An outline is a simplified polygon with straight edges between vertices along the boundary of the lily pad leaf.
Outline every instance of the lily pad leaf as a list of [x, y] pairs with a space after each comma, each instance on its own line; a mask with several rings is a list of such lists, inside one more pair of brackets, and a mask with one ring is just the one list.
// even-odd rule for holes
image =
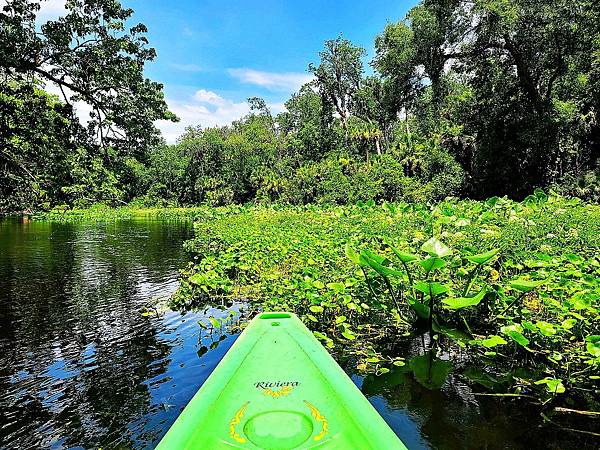
[[499, 251], [499, 249], [494, 249], [487, 252], [470, 256], [466, 258], [472, 262], [479, 265], [482, 265], [490, 261]]
[[557, 331], [554, 325], [550, 323], [543, 321], [539, 321], [535, 323], [537, 327], [540, 331], [542, 335], [547, 336], [551, 336], [556, 335]]
[[481, 344], [487, 348], [491, 348], [495, 347], [499, 345], [503, 345], [507, 344], [507, 340], [506, 342], [502, 337], [495, 335], [494, 335], [482, 341], [481, 340]]
[[545, 378], [535, 382], [536, 385], [540, 385], [545, 384], [546, 388], [549, 393], [558, 394], [564, 393], [566, 389], [563, 384], [561, 379]]
[[515, 324], [509, 325], [501, 327], [501, 332], [523, 347], [527, 347], [530, 341], [522, 334], [523, 329], [520, 325]]
[[569, 319], [565, 319], [561, 324], [561, 327], [566, 330], [569, 330], [573, 328], [577, 323], [577, 319], [571, 318], [567, 318]]
[[588, 352], [593, 356], [596, 357], [600, 357], [600, 335], [591, 335], [586, 338], [587, 343], [586, 347]]
[[485, 296], [486, 292], [487, 292], [485, 286], [478, 294], [472, 297], [447, 298], [441, 301], [450, 308], [456, 310], [472, 306], [476, 306], [482, 301]]
[[447, 287], [437, 282], [419, 282], [414, 285], [415, 289], [427, 295], [431, 295], [435, 296], [443, 294], [449, 291]]
[[419, 262], [419, 266], [420, 265], [424, 268], [426, 272], [431, 272], [432, 270], [436, 270], [446, 265], [446, 262], [442, 259], [438, 257], [431, 257], [427, 259]]
[[431, 256], [436, 256], [434, 257], [442, 258], [448, 256], [452, 254], [452, 250], [447, 246], [436, 238], [434, 236], [422, 245], [421, 250], [427, 253]]
[[388, 244], [388, 245], [392, 251], [398, 258], [402, 262], [406, 264], [417, 260], [418, 258], [417, 256], [412, 254], [400, 251], [394, 247]]
[[344, 292], [345, 290], [345, 286], [343, 283], [339, 282], [332, 282], [327, 284], [327, 287], [332, 290], [338, 293]]
[[343, 337], [349, 340], [354, 340], [356, 339], [356, 335], [355, 334], [348, 330], [346, 330], [341, 333]]
[[430, 355], [427, 354], [410, 359], [409, 366], [412, 371], [415, 378], [421, 385], [430, 390], [439, 390], [443, 385], [452, 369], [452, 363], [449, 361], [432, 358]]
[[514, 289], [523, 292], [529, 292], [546, 283], [546, 280], [528, 280], [518, 279], [510, 282], [510, 286]]
[[418, 301], [413, 299], [409, 299], [409, 304], [415, 311], [418, 316], [422, 318], [426, 319], [429, 317], [430, 311], [429, 307], [426, 305]]

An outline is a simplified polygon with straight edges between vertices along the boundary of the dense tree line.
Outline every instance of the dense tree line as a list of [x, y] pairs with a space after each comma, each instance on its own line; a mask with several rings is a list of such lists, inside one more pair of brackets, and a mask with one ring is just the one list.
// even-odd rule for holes
[[[143, 74], [144, 64], [157, 56], [145, 37], [146, 27], [141, 23], [126, 30], [125, 23], [133, 14], [133, 10], [123, 8], [117, 0], [70, 0], [66, 2], [66, 15], [42, 24], [36, 23], [36, 16], [40, 9], [41, 0], [8, 0], [0, 12], [0, 211], [45, 207], [57, 204], [86, 204], [103, 201], [112, 203], [127, 200], [130, 189], [128, 185], [129, 160], [147, 163], [148, 150], [161, 142], [160, 133], [153, 124], [158, 119], [177, 119], [167, 108], [160, 84], [148, 80]], [[82, 125], [75, 114], [76, 104], [85, 104], [90, 110], [88, 124]], [[59, 96], [48, 94], [47, 89], [50, 85], [59, 91]]]
[[[160, 143], [151, 123], [158, 118], [173, 118], [165, 108], [160, 86], [142, 78], [143, 62], [155, 56], [146, 46], [142, 24], [126, 35], [119, 35], [124, 17], [131, 15], [114, 1], [84, 0], [70, 2], [72, 16], [41, 27], [46, 38], [23, 39], [23, 46], [4, 45], [31, 31], [26, 24], [36, 1], [12, 0], [0, 18], [2, 37], [1, 62], [4, 78], [2, 97], [3, 121], [10, 121], [10, 132], [2, 131], [0, 161], [0, 193], [20, 205], [39, 203], [42, 190], [47, 202], [81, 205], [93, 201], [137, 200], [146, 203], [209, 204], [256, 201], [300, 203], [323, 202], [343, 203], [369, 199], [435, 200], [450, 195], [481, 197], [496, 195], [523, 197], [537, 187], [552, 187], [569, 194], [597, 200], [600, 196], [600, 122], [600, 4], [593, 0], [422, 0], [401, 22], [388, 24], [375, 40], [375, 56], [370, 62], [374, 74], [366, 76], [365, 50], [340, 37], [326, 42], [317, 62], [307, 68], [315, 78], [286, 101], [286, 110], [274, 118], [261, 98], [250, 98], [251, 114], [225, 127], [188, 129], [175, 146]], [[77, 99], [87, 99], [86, 94], [115, 84], [118, 94], [93, 95], [94, 119], [85, 131], [74, 122], [68, 98], [60, 100], [44, 93], [34, 80], [61, 79]], [[103, 22], [92, 18], [106, 13], [117, 25], [102, 31]], [[87, 44], [105, 57], [85, 62]], [[97, 33], [97, 42], [89, 45], [82, 36]], [[131, 54], [126, 64], [110, 52]], [[56, 54], [51, 66], [39, 62]], [[37, 160], [31, 154], [52, 156]], [[78, 36], [79, 44], [64, 37]], [[68, 162], [54, 167], [52, 160]], [[122, 75], [124, 64], [131, 74]], [[33, 115], [34, 107], [44, 111]]]

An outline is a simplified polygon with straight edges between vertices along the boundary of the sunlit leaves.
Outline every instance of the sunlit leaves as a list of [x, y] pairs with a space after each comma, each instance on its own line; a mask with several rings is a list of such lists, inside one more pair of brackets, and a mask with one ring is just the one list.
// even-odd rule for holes
[[590, 354], [594, 357], [600, 357], [600, 335], [591, 335], [593, 336], [588, 336], [586, 339], [586, 348], [589, 354]]
[[431, 238], [421, 246], [421, 250], [427, 253], [433, 257], [443, 258], [452, 254], [452, 250], [438, 239], [434, 237]]
[[472, 297], [446, 298], [442, 302], [451, 309], [456, 310], [472, 306], [476, 306], [482, 301], [485, 296], [487, 291], [484, 287], [479, 293]]
[[541, 280], [535, 281], [531, 280], [519, 279], [510, 282], [510, 286], [514, 289], [525, 293], [529, 292], [537, 288], [546, 283], [546, 280]]
[[536, 325], [542, 335], [547, 336], [552, 336], [556, 334], [557, 332], [556, 327], [552, 324], [545, 321], [537, 321]]
[[481, 343], [484, 347], [489, 348], [493, 348], [500, 345], [506, 345], [507, 343], [508, 342], [501, 337], [497, 335], [493, 335], [488, 338], [481, 341]]
[[482, 265], [490, 261], [493, 257], [497, 255], [499, 251], [499, 249], [495, 249], [484, 253], [474, 255], [467, 257], [468, 260], [476, 264], [481, 265]]
[[552, 394], [561, 394], [565, 392], [565, 387], [561, 379], [548, 378], [544, 378], [535, 382], [536, 385], [545, 385], [548, 392]]
[[[553, 238], [562, 231], [553, 226], [538, 232], [531, 223], [519, 222], [531, 215], [531, 209], [506, 199], [498, 199], [493, 207], [480, 202], [444, 202], [433, 210], [427, 206], [398, 204], [393, 219], [384, 207], [336, 207], [331, 211], [318, 207], [309, 210], [292, 208], [278, 211], [260, 207], [222, 215], [209, 222], [196, 225], [197, 242], [203, 243], [202, 249], [211, 249], [215, 241], [221, 246], [210, 268], [201, 268], [241, 277], [234, 281], [235, 294], [262, 304], [295, 306], [307, 324], [323, 333], [331, 340], [320, 338], [324, 345], [338, 345], [341, 352], [358, 355], [362, 371], [379, 374], [393, 366], [394, 353], [385, 356], [359, 353], [367, 346], [378, 346], [372, 336], [392, 336], [400, 341], [406, 336], [432, 328], [432, 339], [425, 339], [425, 351], [430, 345], [453, 356], [460, 346], [469, 367], [476, 365], [483, 372], [472, 380], [499, 392], [520, 385], [530, 386], [547, 375], [550, 380], [561, 379], [565, 390], [576, 385], [589, 389], [598, 359], [598, 342], [595, 329], [598, 302], [600, 261], [579, 248], [583, 234], [581, 226], [573, 238]], [[529, 394], [548, 396], [547, 385], [559, 392], [561, 386], [542, 382], [537, 389], [530, 389]], [[429, 243], [431, 253], [421, 249], [421, 244], [429, 239], [432, 232], [451, 250], [451, 254], [435, 241]], [[487, 246], [481, 228], [496, 229], [500, 234]], [[453, 225], [454, 217], [466, 217], [472, 222], [458, 231]], [[552, 217], [554, 208], [536, 212], [536, 216]], [[587, 210], [578, 220], [581, 224], [589, 222]], [[236, 269], [246, 264], [252, 269], [242, 274]], [[444, 227], [431, 231], [428, 227], [443, 222]], [[549, 240], [556, 247], [538, 249]], [[501, 259], [495, 247], [506, 249]], [[545, 220], [537, 219], [537, 227], [544, 227]], [[397, 248], [389, 245], [392, 240], [400, 243]], [[564, 249], [554, 243], [566, 241]], [[506, 217], [517, 218], [507, 225]], [[343, 247], [350, 239], [354, 246]], [[566, 234], [573, 225], [565, 224]], [[532, 365], [544, 372], [531, 371]]]
[[517, 324], [508, 325], [501, 327], [501, 332], [510, 338], [521, 346], [526, 347], [528, 346], [530, 342], [523, 334], [523, 328]]

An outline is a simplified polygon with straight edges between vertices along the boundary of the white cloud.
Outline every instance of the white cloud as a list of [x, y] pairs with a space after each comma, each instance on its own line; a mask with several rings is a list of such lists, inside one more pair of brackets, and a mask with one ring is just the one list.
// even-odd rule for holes
[[[159, 121], [155, 124], [161, 131], [166, 141], [171, 144], [176, 142], [188, 126], [195, 126], [199, 125], [203, 128], [228, 125], [237, 120], [247, 115], [250, 111], [249, 105], [245, 101], [237, 102], [227, 99], [212, 91], [201, 89], [195, 92], [189, 99], [181, 101], [167, 98], [166, 100], [170, 110], [180, 118], [180, 122]], [[273, 115], [280, 113], [285, 109], [282, 103], [267, 104]]]
[[283, 91], [296, 92], [304, 84], [310, 82], [313, 78], [312, 76], [304, 73], [287, 72], [281, 73], [267, 72], [244, 68], [228, 69], [230, 75], [244, 83], [260, 86], [273, 91]]
[[186, 127], [199, 125], [203, 127], [220, 126], [227, 125], [249, 113], [249, 105], [245, 102], [236, 102], [222, 97], [216, 93], [208, 90], [200, 89], [194, 93], [192, 97], [183, 101], [167, 99], [170, 110], [180, 118], [180, 122], [176, 123], [165, 121], [159, 121], [155, 124], [162, 132], [164, 137], [168, 143], [172, 143], [176, 142], [177, 138], [182, 135]]

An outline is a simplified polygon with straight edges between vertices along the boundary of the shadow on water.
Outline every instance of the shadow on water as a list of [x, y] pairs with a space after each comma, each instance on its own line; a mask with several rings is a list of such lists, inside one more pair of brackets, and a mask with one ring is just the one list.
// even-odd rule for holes
[[[216, 310], [186, 313], [142, 314], [147, 305], [168, 298], [177, 288], [178, 269], [187, 261], [181, 244], [192, 235], [190, 223], [142, 220], [102, 224], [65, 224], [0, 220], [0, 448], [153, 448], [233, 343], [237, 335], [205, 332], [197, 322], [227, 314]], [[452, 374], [439, 391], [425, 388], [405, 366], [379, 377], [352, 378], [410, 449], [498, 449], [573, 448], [570, 436], [542, 427], [538, 411], [525, 409], [518, 404], [480, 396]], [[422, 341], [418, 339], [392, 352], [411, 357], [422, 353]], [[345, 363], [347, 372], [352, 373], [356, 365]], [[239, 303], [231, 308], [239, 311]]]

